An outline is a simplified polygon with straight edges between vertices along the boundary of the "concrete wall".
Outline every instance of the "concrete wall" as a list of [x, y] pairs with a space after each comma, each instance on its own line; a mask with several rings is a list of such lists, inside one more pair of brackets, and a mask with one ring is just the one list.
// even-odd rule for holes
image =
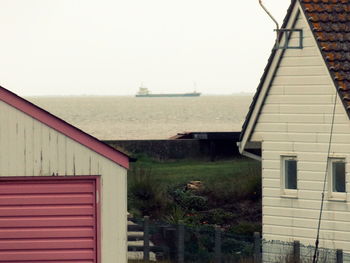
[[103, 141], [106, 143], [115, 148], [126, 152], [132, 155], [137, 154], [145, 154], [156, 159], [162, 160], [173, 159], [206, 159], [210, 160], [230, 158], [240, 156], [235, 141], [223, 140], [208, 140], [186, 139], [178, 140], [127, 140]]

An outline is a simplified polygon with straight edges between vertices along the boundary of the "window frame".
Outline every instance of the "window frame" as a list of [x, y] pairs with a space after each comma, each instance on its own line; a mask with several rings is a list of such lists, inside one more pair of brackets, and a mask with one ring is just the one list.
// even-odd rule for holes
[[[346, 200], [347, 190], [347, 177], [346, 158], [344, 157], [330, 157], [328, 160], [328, 187], [329, 199], [331, 200], [340, 201], [344, 201]], [[340, 162], [344, 163], [345, 183], [344, 181], [345, 192], [339, 192], [333, 191], [334, 178], [333, 171], [333, 163], [338, 163]]]
[[[293, 198], [297, 198], [298, 190], [298, 160], [296, 155], [281, 155], [281, 163], [280, 167], [281, 177], [281, 193], [282, 197]], [[294, 189], [286, 188], [286, 164], [285, 166], [287, 160], [292, 160], [296, 161], [296, 189]]]

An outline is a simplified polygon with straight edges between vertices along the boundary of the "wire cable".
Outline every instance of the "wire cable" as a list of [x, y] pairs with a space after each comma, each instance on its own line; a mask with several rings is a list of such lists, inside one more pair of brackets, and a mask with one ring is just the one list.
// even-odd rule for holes
[[329, 158], [332, 141], [333, 133], [334, 126], [335, 114], [337, 99], [337, 90], [336, 90], [334, 102], [331, 126], [328, 149], [326, 161], [326, 167], [323, 184], [323, 188], [321, 196], [321, 204], [319, 217], [318, 221], [317, 234], [315, 244], [315, 248], [313, 258], [313, 263], [317, 263], [318, 261], [318, 255], [319, 237], [320, 229], [322, 217], [324, 202], [325, 191], [327, 178], [329, 166], [329, 162], [328, 160]]

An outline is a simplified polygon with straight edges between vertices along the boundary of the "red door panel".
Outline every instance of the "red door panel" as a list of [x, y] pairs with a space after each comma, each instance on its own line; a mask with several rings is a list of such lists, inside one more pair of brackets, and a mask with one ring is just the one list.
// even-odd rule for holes
[[96, 263], [97, 254], [96, 183], [94, 179], [71, 179], [49, 180], [44, 178], [40, 180], [26, 180], [0, 181], [0, 263], [9, 262], [16, 262], [65, 263]]

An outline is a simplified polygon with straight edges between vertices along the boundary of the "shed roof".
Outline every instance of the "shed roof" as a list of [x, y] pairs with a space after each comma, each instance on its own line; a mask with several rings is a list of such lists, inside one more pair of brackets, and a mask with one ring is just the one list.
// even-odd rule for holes
[[[350, 119], [350, 0], [291, 0], [291, 4], [287, 12], [287, 14], [283, 22], [282, 28], [285, 28], [291, 16], [293, 10], [296, 3], [299, 2], [315, 38], [324, 60], [348, 115]], [[271, 68], [272, 61], [274, 60], [277, 50], [273, 49], [251, 104], [245, 121], [242, 128], [240, 142], [245, 135], [247, 127], [249, 123], [266, 79], [266, 77]]]
[[125, 154], [119, 151], [118, 151], [90, 135], [70, 124], [46, 111], [12, 92], [0, 86], [0, 100], [17, 109], [55, 130], [63, 134], [77, 142], [85, 146], [99, 154], [111, 160], [116, 163], [125, 168], [129, 168], [129, 157]]

